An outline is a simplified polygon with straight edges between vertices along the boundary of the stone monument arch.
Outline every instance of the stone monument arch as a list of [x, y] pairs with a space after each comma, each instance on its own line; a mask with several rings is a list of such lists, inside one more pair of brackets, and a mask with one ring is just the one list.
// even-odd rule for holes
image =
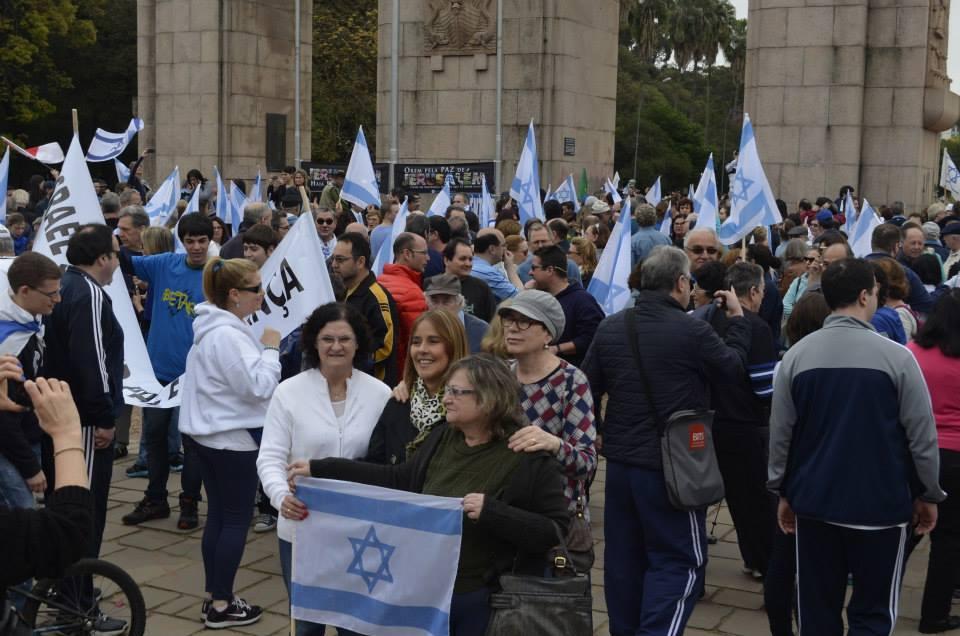
[[874, 204], [903, 200], [909, 210], [919, 210], [933, 201], [939, 174], [939, 133], [952, 127], [960, 117], [960, 96], [951, 92], [946, 70], [949, 0], [751, 0], [748, 19], [745, 106], [753, 122], [767, 176], [775, 193], [793, 208], [800, 197], [836, 196], [843, 185], [852, 185]]

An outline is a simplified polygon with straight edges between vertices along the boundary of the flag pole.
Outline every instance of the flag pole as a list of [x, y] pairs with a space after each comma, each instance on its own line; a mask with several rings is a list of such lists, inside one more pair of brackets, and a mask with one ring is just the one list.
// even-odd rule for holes
[[78, 135], [78, 112], [75, 108], [71, 110], [72, 116], [72, 123], [74, 135]]

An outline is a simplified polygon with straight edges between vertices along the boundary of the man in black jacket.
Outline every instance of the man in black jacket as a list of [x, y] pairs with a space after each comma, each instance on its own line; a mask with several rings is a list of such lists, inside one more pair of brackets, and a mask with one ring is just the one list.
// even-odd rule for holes
[[[60, 299], [61, 270], [50, 258], [34, 252], [26, 252], [12, 262], [7, 273], [10, 294], [0, 294], [0, 354], [16, 355], [26, 379], [34, 380], [43, 364], [44, 327], [40, 318], [50, 314]], [[42, 432], [32, 411], [20, 412], [0, 412], [0, 509], [34, 508], [34, 493], [43, 493], [48, 485], [40, 461], [40, 448]], [[7, 395], [16, 403], [28, 407], [30, 403], [21, 383], [9, 383]]]
[[108, 495], [112, 473], [114, 426], [115, 420], [124, 402], [122, 391], [124, 333], [113, 312], [111, 299], [103, 288], [109, 284], [119, 266], [119, 246], [109, 227], [99, 224], [82, 225], [71, 237], [67, 247], [67, 259], [70, 264], [63, 276], [61, 288], [61, 301], [46, 320], [47, 375], [69, 382], [81, 419], [83, 447], [94, 505], [94, 539], [87, 556], [98, 557], [104, 528]]
[[646, 397], [627, 337], [626, 314], [634, 311], [641, 362], [650, 382], [655, 409], [665, 419], [676, 411], [709, 407], [708, 385], [724, 375], [742, 373], [752, 334], [735, 294], [724, 290], [715, 293], [725, 304], [730, 324], [724, 341], [707, 324], [685, 314], [691, 291], [690, 265], [684, 252], [674, 247], [657, 246], [642, 263], [642, 288], [636, 305], [603, 319], [581, 367], [587, 375], [597, 404], [605, 392], [608, 396], [605, 420], [600, 430], [602, 437], [601, 453], [607, 458], [604, 525], [606, 536], [604, 584], [612, 635], [682, 633], [702, 589], [707, 553], [704, 509], [692, 511], [674, 509], [668, 499], [661, 461], [660, 442], [653, 410]]
[[[771, 552], [776, 518], [776, 501], [766, 488], [769, 411], [772, 394], [773, 373], [777, 358], [773, 335], [769, 326], [757, 313], [764, 297], [764, 271], [759, 265], [739, 261], [729, 269], [726, 276], [726, 286], [735, 292], [744, 310], [744, 318], [751, 323], [751, 338], [745, 369], [741, 373], [724, 375], [711, 395], [711, 407], [716, 411], [713, 430], [719, 467], [724, 480], [725, 496], [736, 529], [744, 573], [759, 579], [765, 575]], [[692, 316], [708, 322], [722, 339], [726, 335], [731, 323], [715, 303], [695, 309]]]

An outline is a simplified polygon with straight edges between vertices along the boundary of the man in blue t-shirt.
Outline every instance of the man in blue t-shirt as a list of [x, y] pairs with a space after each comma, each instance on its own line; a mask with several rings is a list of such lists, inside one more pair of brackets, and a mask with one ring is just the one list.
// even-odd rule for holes
[[[150, 293], [154, 294], [147, 343], [147, 349], [155, 375], [160, 383], [165, 385], [177, 379], [184, 373], [187, 354], [193, 342], [194, 306], [204, 301], [202, 273], [208, 258], [208, 248], [213, 236], [213, 224], [206, 215], [194, 213], [183, 216], [177, 225], [177, 234], [187, 254], [167, 253], [145, 256], [135, 256], [130, 259], [135, 276], [149, 284]], [[169, 408], [144, 408], [141, 443], [146, 443], [147, 453], [148, 485], [144, 497], [132, 512], [123, 517], [123, 524], [134, 525], [150, 520], [170, 517], [166, 488], [170, 470], [167, 454], [167, 438], [170, 428], [178, 425], [179, 407]], [[197, 507], [200, 497], [201, 480], [192, 441], [183, 436], [184, 455], [178, 528], [186, 530], [198, 527]]]

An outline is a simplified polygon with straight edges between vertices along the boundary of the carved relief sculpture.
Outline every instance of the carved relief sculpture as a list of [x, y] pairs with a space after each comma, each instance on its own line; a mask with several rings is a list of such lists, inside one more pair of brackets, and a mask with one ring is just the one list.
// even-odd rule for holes
[[926, 86], [933, 88], [948, 88], [951, 83], [946, 70], [947, 38], [948, 0], [930, 0], [930, 7], [927, 45], [928, 49]]
[[447, 54], [468, 54], [484, 52], [494, 53], [496, 49], [495, 18], [493, 14], [493, 0], [425, 0], [426, 17], [424, 25], [424, 42], [425, 52], [432, 55]]

